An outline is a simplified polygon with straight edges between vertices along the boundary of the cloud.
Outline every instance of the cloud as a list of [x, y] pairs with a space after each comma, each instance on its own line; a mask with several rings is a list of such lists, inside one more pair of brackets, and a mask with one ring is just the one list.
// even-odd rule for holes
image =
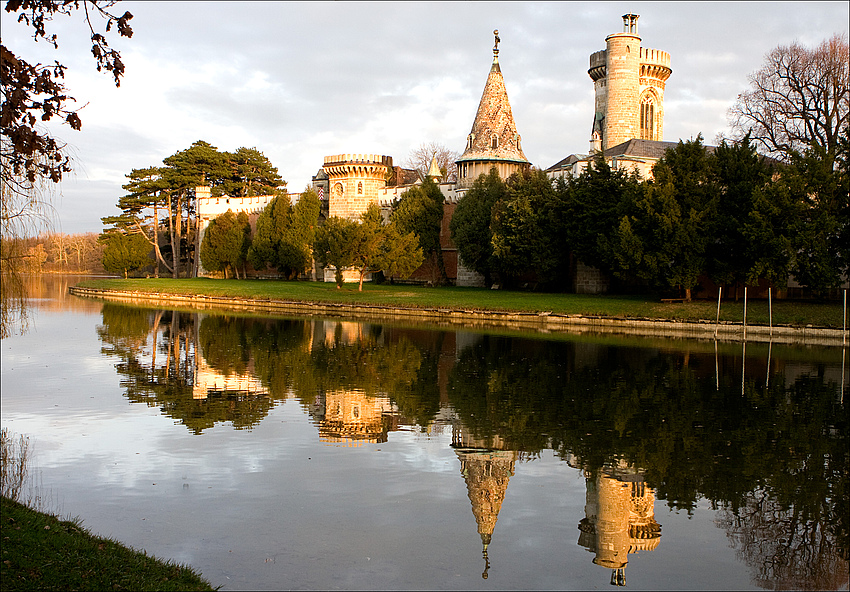
[[84, 103], [82, 132], [61, 129], [62, 137], [73, 144], [84, 167], [75, 182], [65, 185], [59, 210], [66, 232], [100, 231], [99, 217], [111, 214], [129, 170], [152, 165], [201, 138], [226, 151], [253, 145], [266, 154], [293, 190], [300, 191], [321, 166], [325, 155], [343, 152], [380, 152], [401, 161], [422, 142], [436, 141], [460, 152], [473, 121], [492, 58], [493, 29], [500, 30], [500, 62], [525, 153], [536, 166], [547, 167], [573, 152], [586, 152], [593, 107], [593, 84], [587, 74], [589, 54], [604, 48], [606, 35], [622, 30], [621, 14], [640, 13], [639, 30], [644, 46], [670, 52], [673, 70], [665, 95], [665, 139], [673, 141], [703, 132], [707, 142], [726, 127], [725, 113], [770, 48], [796, 40], [811, 45], [848, 28], [848, 4], [823, 2], [791, 3], [547, 3], [171, 2], [121, 2], [120, 7], [133, 13], [133, 39], [110, 39], [126, 61], [126, 74], [118, 90], [107, 75], [95, 71], [86, 31], [79, 19], [56, 19], [48, 28], [59, 33], [60, 51], [36, 43], [3, 12], [3, 43], [33, 51], [43, 60], [61, 59], [69, 68], [67, 81], [70, 94]]

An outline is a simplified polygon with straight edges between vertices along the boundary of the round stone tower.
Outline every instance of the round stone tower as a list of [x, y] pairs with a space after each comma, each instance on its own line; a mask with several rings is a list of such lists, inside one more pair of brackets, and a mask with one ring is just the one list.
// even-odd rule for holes
[[591, 150], [604, 150], [632, 139], [662, 140], [663, 134], [663, 98], [666, 81], [672, 73], [669, 53], [641, 47], [641, 38], [638, 34], [637, 21], [640, 15], [626, 14], [623, 18], [624, 32], [610, 34], [606, 39], [606, 49], [593, 53], [590, 57], [589, 75], [594, 82], [595, 92], [595, 111], [591, 139]]
[[379, 203], [379, 190], [386, 186], [387, 175], [392, 168], [392, 157], [373, 154], [338, 154], [324, 157], [323, 169], [328, 177], [329, 193], [329, 216], [357, 219], [368, 207], [371, 203]]

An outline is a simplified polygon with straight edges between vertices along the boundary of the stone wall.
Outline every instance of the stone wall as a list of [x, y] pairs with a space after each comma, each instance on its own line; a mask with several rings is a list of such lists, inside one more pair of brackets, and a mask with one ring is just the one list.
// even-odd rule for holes
[[607, 293], [610, 286], [610, 280], [600, 270], [586, 265], [580, 261], [576, 261], [575, 280], [575, 292], [578, 294], [598, 294]]

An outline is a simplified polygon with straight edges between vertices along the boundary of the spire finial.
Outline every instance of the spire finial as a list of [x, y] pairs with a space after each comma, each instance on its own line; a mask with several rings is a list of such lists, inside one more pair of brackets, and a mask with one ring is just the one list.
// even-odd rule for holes
[[500, 42], [499, 32], [497, 28], [495, 31], [494, 29], [495, 44], [493, 49], [494, 55], [494, 56], [498, 56], [499, 51], [498, 46]]

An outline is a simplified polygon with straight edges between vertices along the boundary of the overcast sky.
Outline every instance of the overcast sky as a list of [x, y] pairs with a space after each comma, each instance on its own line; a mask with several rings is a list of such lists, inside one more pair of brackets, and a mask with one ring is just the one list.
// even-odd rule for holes
[[728, 131], [726, 112], [768, 50], [795, 41], [812, 47], [836, 33], [847, 35], [850, 2], [675, 3], [671, 2], [445, 3], [130, 2], [120, 2], [114, 10], [132, 12], [133, 39], [109, 37], [110, 45], [120, 51], [127, 70], [118, 90], [108, 74], [97, 73], [81, 15], [57, 18], [47, 29], [59, 35], [59, 51], [33, 41], [8, 13], [2, 12], [3, 43], [25, 59], [51, 63], [55, 58], [69, 67], [65, 84], [81, 106], [82, 132], [58, 127], [57, 134], [71, 145], [78, 165], [75, 175], [63, 182], [56, 203], [62, 233], [100, 232], [102, 216], [114, 214], [130, 169], [162, 164], [162, 159], [202, 139], [225, 151], [254, 146], [271, 160], [294, 193], [303, 190], [328, 155], [342, 153], [390, 154], [398, 165], [422, 142], [436, 141], [460, 153], [469, 133], [492, 59], [493, 29], [500, 30], [500, 64], [525, 155], [534, 165], [545, 169], [569, 154], [587, 152], [593, 113], [593, 84], [587, 74], [590, 53], [605, 48], [605, 36], [622, 30], [621, 14], [637, 13], [642, 46], [670, 52], [673, 72], [665, 91], [664, 140], [689, 139], [702, 132], [707, 144]]

